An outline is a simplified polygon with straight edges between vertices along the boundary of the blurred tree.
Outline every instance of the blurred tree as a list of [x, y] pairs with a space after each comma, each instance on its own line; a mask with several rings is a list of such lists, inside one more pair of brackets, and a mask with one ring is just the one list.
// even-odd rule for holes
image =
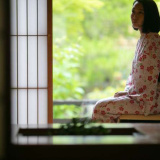
[[62, 48], [57, 45], [53, 45], [54, 52], [53, 57], [53, 89], [54, 93], [53, 95], [53, 99], [81, 99], [84, 92], [82, 88], [80, 88], [81, 85], [80, 76], [78, 72], [79, 67], [79, 59], [80, 59], [82, 55], [81, 48], [77, 45], [73, 44], [69, 46], [66, 45], [64, 48]]
[[[84, 21], [85, 16], [84, 12], [88, 12], [86, 13], [93, 12], [95, 8], [96, 9], [97, 9], [103, 6], [103, 2], [102, 2], [99, 0], [69, 0], [71, 1], [65, 0], [53, 0], [53, 22], [56, 23], [56, 20], [59, 19], [63, 21], [62, 23], [65, 23], [65, 27], [67, 35], [67, 37], [70, 37], [74, 39], [81, 35], [84, 31], [84, 29], [82, 25], [81, 26], [82, 21]], [[56, 31], [55, 31], [57, 27], [56, 27], [52, 29], [56, 35]], [[53, 37], [55, 37], [54, 34]], [[55, 21], [54, 19], [55, 17]], [[53, 26], [55, 26], [54, 24]]]

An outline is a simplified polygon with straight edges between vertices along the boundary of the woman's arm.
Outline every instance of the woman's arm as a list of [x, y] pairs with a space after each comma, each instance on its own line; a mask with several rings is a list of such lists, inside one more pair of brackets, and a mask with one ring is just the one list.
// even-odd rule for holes
[[129, 93], [126, 91], [119, 91], [121, 92], [116, 92], [114, 96], [114, 97], [118, 97], [127, 95]]

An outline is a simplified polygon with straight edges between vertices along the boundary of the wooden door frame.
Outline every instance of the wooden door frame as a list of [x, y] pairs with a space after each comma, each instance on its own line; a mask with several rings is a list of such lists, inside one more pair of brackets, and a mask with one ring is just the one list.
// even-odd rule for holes
[[53, 100], [52, 96], [53, 94], [52, 73], [53, 75], [52, 70], [52, 0], [47, 0], [47, 32], [48, 30], [47, 35], [48, 35], [47, 38], [48, 44], [47, 42], [48, 48], [48, 123], [53, 123]]

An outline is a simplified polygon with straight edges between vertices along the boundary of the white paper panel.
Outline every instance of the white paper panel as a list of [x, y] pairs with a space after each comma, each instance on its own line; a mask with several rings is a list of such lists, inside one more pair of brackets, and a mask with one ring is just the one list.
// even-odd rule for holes
[[28, 66], [29, 64], [28, 69], [28, 76], [29, 80], [28, 84], [29, 82], [29, 87], [37, 87], [37, 37], [35, 36], [36, 37], [32, 36], [29, 36], [28, 41], [28, 53], [29, 59]]
[[23, 89], [24, 90], [20, 89], [18, 91], [18, 115], [19, 119], [18, 117], [19, 124], [27, 124], [27, 90]]
[[[27, 87], [27, 47], [28, 49], [28, 87], [32, 87], [37, 88], [37, 79], [39, 84], [38, 88], [39, 87], [47, 87], [47, 37], [39, 37], [37, 46], [37, 42], [37, 37], [31, 36], [28, 37], [28, 46], [27, 43], [27, 37], [23, 37], [19, 36], [20, 37], [11, 36], [11, 88], [23, 87]], [[47, 35], [47, 0], [16, 0], [11, 0], [11, 35], [27, 35], [27, 16], [26, 5], [27, 1], [28, 1], [28, 35], [37, 35], [37, 33], [41, 35]], [[27, 90], [19, 90], [18, 95], [18, 108], [19, 106], [18, 112], [18, 116], [20, 124], [27, 124]], [[29, 89], [28, 105], [29, 117], [29, 124], [37, 124], [37, 90]], [[47, 124], [47, 90], [39, 90], [38, 104], [39, 110], [38, 109], [39, 115], [39, 119], [38, 123], [43, 124]], [[17, 124], [17, 90], [11, 90], [12, 94], [11, 98], [12, 109], [11, 107], [12, 117], [12, 124]], [[18, 63], [18, 81], [19, 83], [17, 87], [17, 61]], [[17, 39], [18, 41], [18, 62], [17, 59]], [[37, 57], [38, 59], [38, 70], [37, 67]], [[37, 48], [38, 46], [38, 58], [37, 55]], [[37, 76], [37, 70], [38, 72], [38, 79]], [[18, 29], [17, 26], [17, 21], [18, 23]], [[36, 14], [38, 10], [38, 15]], [[38, 21], [36, 20], [38, 16]]]
[[26, 9], [26, 0], [19, 0], [18, 3], [18, 34], [21, 35], [26, 35], [27, 33], [27, 24]]
[[37, 0], [28, 0], [28, 34], [31, 35], [37, 35]]
[[38, 0], [38, 34], [41, 35], [47, 35], [47, 0]]
[[40, 89], [39, 92], [39, 124], [47, 124], [47, 105], [48, 107], [47, 98], [47, 89]]
[[11, 35], [16, 35], [17, 34], [16, 25], [16, 0], [10, 0], [10, 6], [11, 10], [10, 11], [10, 15], [11, 17], [10, 16], [11, 30]]
[[38, 144], [49, 144], [47, 143], [51, 141], [49, 136], [43, 137], [45, 136], [39, 136], [38, 139]]
[[28, 139], [28, 144], [38, 144], [38, 137], [34, 136], [29, 136]]
[[48, 79], [47, 72], [47, 37], [43, 37], [45, 36], [41, 37], [41, 35], [38, 39], [38, 62], [39, 60], [38, 65], [38, 75], [39, 87], [47, 87], [47, 77]]
[[24, 136], [18, 136], [18, 141], [17, 139], [18, 143], [19, 144], [27, 144], [28, 140], [28, 137]]
[[11, 124], [17, 124], [17, 90], [16, 89], [12, 89], [11, 92]]
[[11, 53], [11, 87], [14, 88], [12, 87], [16, 88], [17, 86], [17, 37], [15, 36], [11, 36], [11, 51], [10, 49]]
[[18, 86], [21, 87], [27, 87], [27, 37], [21, 36], [19, 36], [18, 39]]
[[29, 117], [29, 124], [37, 124], [37, 90], [35, 89], [36, 90], [32, 89], [29, 89], [28, 92], [29, 96], [28, 99], [28, 103], [29, 115], [28, 119]]

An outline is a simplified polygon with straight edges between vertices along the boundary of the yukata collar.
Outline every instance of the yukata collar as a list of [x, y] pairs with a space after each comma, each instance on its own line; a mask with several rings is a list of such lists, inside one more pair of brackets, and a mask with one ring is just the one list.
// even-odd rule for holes
[[148, 33], [142, 33], [140, 37], [141, 38], [148, 38], [152, 36], [159, 36], [159, 34], [155, 32], [150, 32]]

